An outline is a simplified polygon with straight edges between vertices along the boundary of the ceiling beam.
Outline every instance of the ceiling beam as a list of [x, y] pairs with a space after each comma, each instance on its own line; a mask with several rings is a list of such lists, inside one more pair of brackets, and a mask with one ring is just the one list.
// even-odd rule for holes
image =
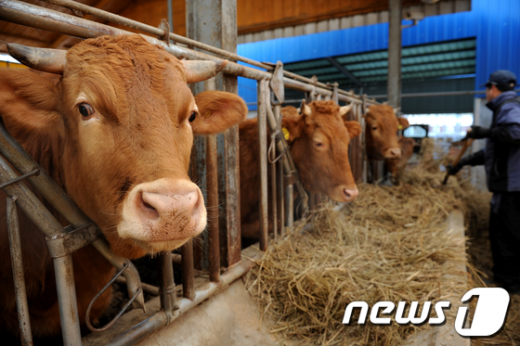
[[334, 58], [330, 57], [325, 58], [329, 61], [329, 63], [335, 67], [342, 73], [354, 82], [356, 85], [361, 86], [362, 86], [362, 84], [359, 80], [358, 78], [357, 78], [349, 71]]

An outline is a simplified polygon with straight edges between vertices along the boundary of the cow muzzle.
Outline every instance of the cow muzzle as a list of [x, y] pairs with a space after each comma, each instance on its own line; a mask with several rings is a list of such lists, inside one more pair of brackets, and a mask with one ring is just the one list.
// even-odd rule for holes
[[389, 159], [400, 158], [401, 156], [401, 149], [399, 148], [391, 148], [386, 151], [384, 157], [386, 158], [384, 159]]
[[335, 187], [333, 191], [329, 195], [330, 198], [337, 202], [343, 203], [350, 202], [354, 201], [357, 197], [359, 194], [359, 190], [358, 190], [356, 185], [355, 184], [352, 188], [352, 185], [342, 185]]
[[206, 211], [203, 198], [200, 189], [194, 184], [187, 180], [163, 178], [152, 182], [140, 184], [134, 187], [129, 193], [123, 204], [122, 219], [117, 228], [118, 233], [121, 238], [135, 240], [137, 244], [148, 252], [169, 251], [175, 249], [203, 231], [206, 225]]

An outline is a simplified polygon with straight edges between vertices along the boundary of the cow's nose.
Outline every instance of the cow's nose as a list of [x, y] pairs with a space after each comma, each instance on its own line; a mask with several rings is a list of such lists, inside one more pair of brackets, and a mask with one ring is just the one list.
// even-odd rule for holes
[[359, 193], [359, 191], [356, 187], [356, 189], [352, 189], [344, 188], [343, 191], [343, 195], [345, 199], [345, 202], [351, 202], [354, 200], [355, 200]]
[[143, 191], [140, 196], [141, 201], [137, 201], [138, 205], [143, 215], [148, 219], [152, 221], [160, 219], [167, 219], [172, 218], [173, 214], [178, 213], [184, 213], [193, 217], [195, 217], [198, 210], [196, 207], [198, 200], [198, 190], [193, 190], [191, 191], [183, 191], [179, 193], [171, 193], [167, 191], [161, 192], [149, 192]]
[[386, 158], [400, 158], [401, 156], [401, 149], [399, 148], [391, 148], [389, 149], [388, 149], [386, 154], [385, 157]]
[[164, 178], [153, 181], [136, 185], [129, 193], [124, 203], [122, 213], [122, 220], [118, 227], [118, 233], [123, 238], [132, 238], [146, 243], [151, 242], [168, 242], [185, 240], [195, 236], [204, 230], [206, 223], [206, 210], [201, 192], [197, 185], [186, 179], [175, 179]]

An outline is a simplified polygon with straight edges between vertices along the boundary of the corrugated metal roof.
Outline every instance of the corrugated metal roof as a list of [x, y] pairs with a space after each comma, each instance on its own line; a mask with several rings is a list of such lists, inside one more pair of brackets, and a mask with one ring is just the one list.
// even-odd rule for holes
[[[404, 47], [402, 53], [402, 79], [434, 78], [456, 74], [470, 74], [475, 73], [476, 59], [476, 43], [475, 39], [447, 42], [418, 46]], [[386, 81], [388, 71], [388, 52], [384, 51], [372, 52], [335, 57], [334, 58], [364, 84]], [[354, 86], [349, 79], [326, 59], [317, 59], [310, 61], [286, 64], [284, 68], [292, 72], [308, 77], [316, 75], [320, 81], [327, 82], [337, 81], [344, 87]]]
[[[440, 53], [444, 59], [460, 61], [475, 59], [475, 66], [465, 66], [442, 70], [430, 70], [422, 72], [407, 72], [403, 74], [403, 84], [410, 78], [433, 78], [449, 74], [476, 74], [473, 88], [478, 89], [487, 79], [492, 72], [499, 69], [509, 69], [520, 77], [520, 0], [501, 0], [498, 6], [496, 1], [482, 0], [472, 0], [471, 11], [430, 17], [420, 21], [416, 26], [406, 28], [402, 30], [403, 64], [408, 58], [417, 59], [409, 65], [441, 62], [445, 60], [435, 60]], [[280, 59], [284, 64], [299, 63], [293, 68], [304, 69], [331, 67], [324, 58], [329, 57], [345, 57], [345, 61], [337, 60], [346, 65], [351, 64], [376, 62], [376, 65], [366, 65], [368, 69], [385, 69], [386, 65], [378, 65], [377, 62], [386, 59], [386, 50], [388, 46], [388, 24], [386, 23], [293, 37], [238, 45], [238, 54], [257, 60], [275, 62]], [[239, 94], [249, 102], [256, 102], [256, 82], [239, 78]], [[364, 77], [366, 82], [378, 84], [384, 82], [384, 70], [382, 75]], [[320, 60], [319, 65], [314, 65], [308, 61]], [[433, 61], [423, 61], [425, 55]], [[460, 44], [468, 44], [466, 48]], [[424, 56], [419, 59], [417, 55]]]

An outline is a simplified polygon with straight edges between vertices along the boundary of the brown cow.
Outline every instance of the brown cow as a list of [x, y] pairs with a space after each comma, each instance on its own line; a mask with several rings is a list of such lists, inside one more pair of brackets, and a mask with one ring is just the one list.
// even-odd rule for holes
[[399, 128], [399, 123], [392, 107], [388, 105], [371, 105], [365, 117], [366, 127], [366, 151], [369, 160], [381, 160], [385, 159], [400, 158], [401, 152], [398, 143], [397, 133]]
[[[303, 107], [300, 114], [296, 108], [290, 106], [282, 109], [282, 124], [289, 132], [288, 142], [304, 188], [311, 193], [321, 193], [338, 202], [349, 202], [355, 199], [359, 193], [352, 174], [348, 156], [348, 147], [350, 139], [357, 136], [361, 133], [361, 126], [356, 121], [344, 121], [341, 117], [350, 110], [350, 106], [340, 107], [332, 101], [315, 101]], [[258, 156], [258, 131], [257, 118], [244, 121], [240, 125], [240, 166], [242, 233], [243, 238], [254, 238], [258, 236], [260, 178]]]
[[[151, 253], [173, 250], [204, 230], [206, 223], [206, 211], [200, 190], [189, 178], [187, 174], [194, 134], [205, 134], [219, 132], [245, 118], [248, 109], [237, 95], [220, 92], [204, 92], [194, 97], [186, 83], [204, 80], [214, 75], [221, 66], [211, 62], [182, 62], [137, 35], [88, 39], [71, 48], [68, 52], [36, 53], [38, 59], [22, 56], [32, 49], [12, 46], [19, 61], [40, 61], [38, 68], [62, 75], [37, 74], [27, 70], [4, 70], [0, 75], [0, 114], [8, 130], [102, 230], [114, 253], [132, 259]], [[35, 336], [55, 335], [61, 331], [52, 260], [48, 252], [43, 234], [24, 216], [20, 215], [24, 267], [32, 330]], [[80, 323], [84, 325], [87, 306], [94, 296], [113, 277], [114, 269], [93, 247], [88, 246], [73, 253], [74, 270]], [[6, 225], [4, 221], [0, 227], [1, 268], [0, 273], [0, 330], [18, 333], [18, 325]], [[92, 319], [98, 319], [112, 299], [110, 288], [96, 302], [91, 312]], [[5, 221], [5, 195], [0, 197], [0, 212]], [[193, 68], [193, 64], [210, 68], [209, 74]], [[43, 61], [42, 56], [54, 56], [52, 61]]]
[[388, 170], [392, 175], [392, 181], [398, 185], [403, 170], [412, 156], [413, 154], [413, 149], [415, 145], [415, 140], [412, 138], [408, 138], [400, 136], [398, 141], [400, 146], [401, 152], [401, 157], [394, 159], [388, 159], [384, 161]]

